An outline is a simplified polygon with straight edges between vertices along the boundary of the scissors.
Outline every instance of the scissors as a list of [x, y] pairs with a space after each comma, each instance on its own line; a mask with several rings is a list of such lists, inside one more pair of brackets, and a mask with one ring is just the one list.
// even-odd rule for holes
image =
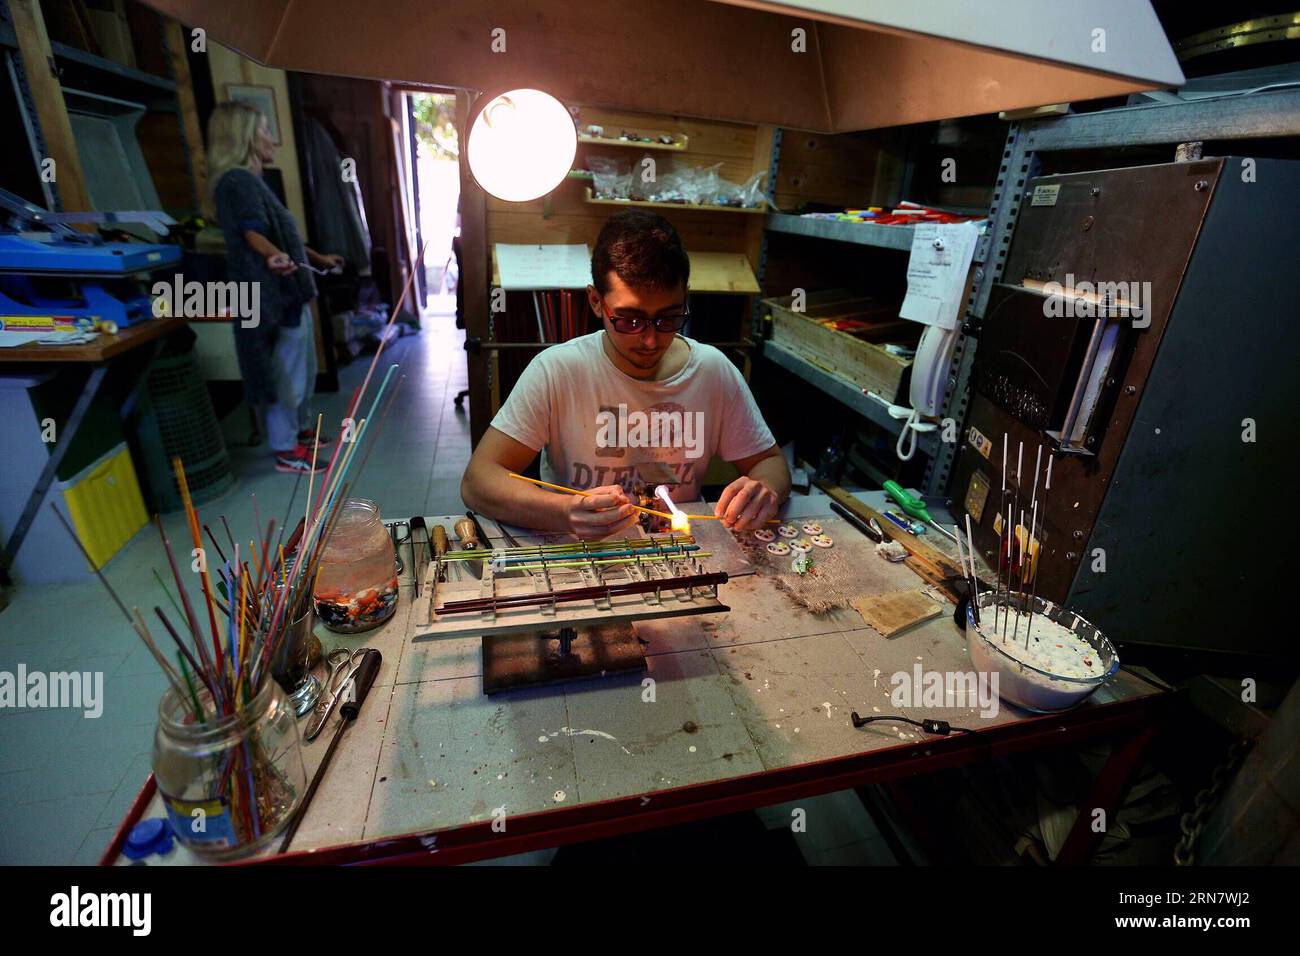
[[[346, 648], [336, 648], [329, 653], [326, 659], [330, 671], [324, 692], [316, 705], [308, 722], [305, 734], [307, 740], [312, 741], [319, 735], [336, 707], [342, 699], [364, 656], [371, 648], [362, 647], [351, 651]], [[340, 674], [344, 676], [338, 680]]]

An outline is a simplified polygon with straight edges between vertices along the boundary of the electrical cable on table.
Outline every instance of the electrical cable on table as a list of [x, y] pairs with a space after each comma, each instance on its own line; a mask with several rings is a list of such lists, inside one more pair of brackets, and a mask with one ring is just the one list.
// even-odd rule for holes
[[954, 732], [960, 732], [976, 736], [979, 732], [969, 728], [953, 726], [946, 721], [936, 720], [928, 718], [918, 721], [906, 717], [893, 715], [874, 715], [870, 717], [863, 718], [854, 710], [851, 714], [851, 719], [854, 727], [859, 729], [869, 723], [881, 721], [899, 722], [908, 724], [935, 736], [947, 736]]

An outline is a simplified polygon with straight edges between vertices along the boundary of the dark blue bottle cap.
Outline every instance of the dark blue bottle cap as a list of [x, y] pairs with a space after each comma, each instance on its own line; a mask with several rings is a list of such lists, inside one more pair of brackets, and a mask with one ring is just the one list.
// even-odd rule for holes
[[138, 823], [132, 830], [123, 847], [123, 853], [128, 859], [137, 860], [154, 853], [165, 854], [172, 849], [173, 839], [170, 823], [164, 818], [151, 818]]

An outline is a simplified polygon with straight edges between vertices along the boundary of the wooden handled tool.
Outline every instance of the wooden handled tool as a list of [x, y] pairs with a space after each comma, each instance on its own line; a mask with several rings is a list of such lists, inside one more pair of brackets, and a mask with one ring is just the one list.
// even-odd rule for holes
[[445, 555], [449, 549], [446, 529], [440, 525], [435, 525], [431, 531], [431, 537], [434, 565], [435, 569], [430, 594], [426, 624], [432, 623], [434, 605], [437, 599], [438, 584], [447, 581], [447, 567], [445, 561]]
[[344, 732], [355, 720], [378, 673], [382, 659], [381, 652], [370, 648], [365, 652], [352, 677], [353, 690], [340, 708], [340, 719], [330, 743], [276, 852], [281, 855], [288, 849], [306, 812]]
[[447, 572], [444, 557], [449, 548], [449, 539], [445, 527], [438, 525], [432, 529], [432, 539], [434, 555], [438, 570], [436, 577], [437, 582], [445, 582], [447, 578]]
[[461, 550], [478, 550], [484, 547], [483, 542], [479, 539], [477, 531], [472, 520], [468, 518], [464, 518], [455, 523], [454, 528], [455, 533], [460, 542]]
[[[952, 581], [966, 578], [965, 571], [954, 567], [951, 558], [914, 536], [906, 534], [889, 535], [909, 552], [906, 564], [948, 596], [955, 605], [965, 596], [953, 588]], [[818, 481], [817, 485], [833, 500], [864, 522], [874, 518], [879, 524], [886, 520], [879, 512], [860, 501], [851, 494], [833, 483]]]

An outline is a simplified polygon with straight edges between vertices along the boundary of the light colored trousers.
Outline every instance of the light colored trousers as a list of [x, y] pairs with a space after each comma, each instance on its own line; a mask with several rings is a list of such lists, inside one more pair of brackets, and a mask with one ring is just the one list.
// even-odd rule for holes
[[297, 435], [300, 430], [315, 427], [310, 410], [317, 368], [312, 312], [309, 305], [303, 305], [301, 320], [295, 328], [280, 327], [270, 362], [276, 401], [263, 407], [269, 448], [275, 452], [291, 451], [297, 443]]

